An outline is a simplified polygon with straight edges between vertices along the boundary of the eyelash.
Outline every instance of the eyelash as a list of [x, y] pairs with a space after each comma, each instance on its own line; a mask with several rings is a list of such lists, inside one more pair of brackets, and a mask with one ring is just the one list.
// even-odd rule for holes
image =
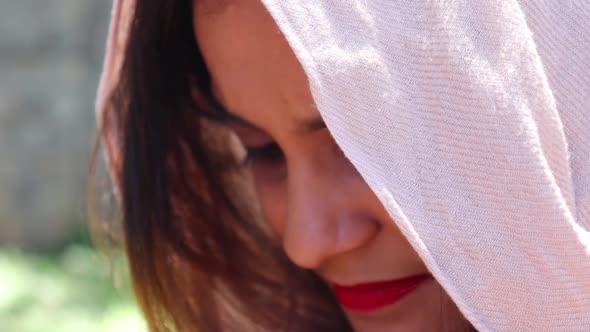
[[269, 163], [281, 161], [284, 159], [283, 153], [278, 144], [274, 143], [269, 143], [264, 145], [256, 147], [246, 147], [246, 155], [241, 164], [244, 166], [250, 165], [253, 161], [269, 162]]

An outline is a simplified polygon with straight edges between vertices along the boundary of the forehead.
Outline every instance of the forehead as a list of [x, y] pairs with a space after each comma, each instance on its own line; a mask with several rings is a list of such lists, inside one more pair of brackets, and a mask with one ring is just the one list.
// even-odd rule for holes
[[[195, 1], [193, 16], [195, 35], [200, 49], [212, 78], [216, 92], [224, 104], [233, 112], [255, 122], [257, 116], [277, 118], [275, 113], [260, 114], [267, 109], [282, 110], [284, 114], [296, 118], [309, 118], [310, 109], [315, 111], [306, 76], [294, 53], [265, 7], [259, 0], [238, 0], [212, 1]], [[248, 110], [256, 110], [256, 114]]]
[[238, 0], [217, 2], [209, 0], [205, 2], [195, 1], [193, 12], [193, 24], [195, 32], [201, 51], [207, 55], [215, 52], [217, 56], [238, 60], [248, 55], [255, 55], [260, 52], [274, 50], [284, 47], [277, 36], [280, 32], [278, 28], [264, 7], [258, 0]]
[[213, 67], [219, 62], [235, 67], [239, 67], [247, 63], [251, 66], [257, 64], [259, 58], [278, 60], [291, 57], [291, 50], [274, 21], [263, 5], [259, 0], [211, 0], [201, 1], [195, 0], [193, 15], [193, 24], [197, 41], [206, 61]]

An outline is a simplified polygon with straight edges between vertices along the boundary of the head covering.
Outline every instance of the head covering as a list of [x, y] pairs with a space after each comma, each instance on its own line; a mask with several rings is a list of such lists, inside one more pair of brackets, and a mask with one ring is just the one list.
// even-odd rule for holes
[[[375, 0], [262, 0], [288, 41], [305, 70], [315, 102], [335, 140], [362, 175], [421, 258], [467, 319], [480, 331], [590, 331], [590, 106], [590, 1], [479, 0], [415, 1]], [[97, 106], [100, 113], [117, 74], [117, 45], [111, 40]], [[123, 16], [116, 0], [111, 33], [112, 40]]]

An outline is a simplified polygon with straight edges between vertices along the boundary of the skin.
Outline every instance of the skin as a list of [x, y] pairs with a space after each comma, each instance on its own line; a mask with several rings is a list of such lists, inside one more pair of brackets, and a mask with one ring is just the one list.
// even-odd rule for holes
[[[372, 191], [342, 153], [325, 127], [313, 101], [305, 73], [285, 39], [263, 5], [257, 0], [242, 0], [223, 3], [196, 1], [194, 8], [194, 30], [197, 41], [211, 75], [216, 96], [226, 109], [241, 120], [230, 125], [246, 149], [264, 149], [251, 157], [250, 164], [263, 215], [280, 240], [289, 258], [300, 267], [313, 270], [326, 282], [346, 285], [402, 278], [429, 273], [422, 261], [396, 226]], [[417, 290], [396, 303], [369, 313], [344, 311], [356, 332], [396, 331], [460, 331], [467, 325], [458, 310], [434, 279], [421, 285]]]

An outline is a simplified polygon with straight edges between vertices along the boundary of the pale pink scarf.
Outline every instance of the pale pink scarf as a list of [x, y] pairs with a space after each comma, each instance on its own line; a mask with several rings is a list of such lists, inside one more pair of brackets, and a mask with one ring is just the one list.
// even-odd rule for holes
[[[590, 101], [590, 1], [479, 0], [452, 1], [263, 0], [306, 71], [314, 98], [334, 138], [365, 179], [423, 260], [471, 323], [480, 331], [590, 331]], [[119, 69], [129, 11], [115, 1], [103, 78], [99, 90], [97, 110], [103, 112]]]

